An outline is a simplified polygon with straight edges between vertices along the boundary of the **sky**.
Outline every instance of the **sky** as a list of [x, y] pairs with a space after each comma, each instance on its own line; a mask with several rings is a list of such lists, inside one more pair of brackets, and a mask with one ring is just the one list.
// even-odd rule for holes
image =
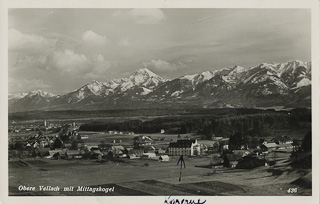
[[9, 9], [8, 19], [9, 85], [9, 93], [26, 92], [39, 89], [56, 94], [63, 94], [74, 90], [95, 80], [106, 82], [115, 78], [128, 77], [136, 70], [140, 68], [147, 68], [164, 78], [171, 79], [185, 75], [215, 70], [236, 65], [248, 67], [258, 65], [265, 62], [285, 62], [295, 59], [305, 61], [311, 61], [311, 12], [307, 9], [197, 9], [60, 9], [43, 9]]

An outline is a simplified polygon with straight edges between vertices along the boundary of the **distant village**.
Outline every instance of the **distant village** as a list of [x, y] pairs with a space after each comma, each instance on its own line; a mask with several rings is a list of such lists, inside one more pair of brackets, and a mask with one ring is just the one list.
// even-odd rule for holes
[[[13, 121], [9, 127], [9, 134], [18, 135], [15, 137], [9, 137], [9, 159], [14, 158], [22, 158], [79, 160], [86, 159], [95, 160], [99, 162], [113, 162], [122, 161], [126, 159], [147, 159], [158, 160], [162, 162], [168, 162], [173, 156], [207, 157], [211, 166], [226, 168], [253, 168], [259, 166], [265, 166], [269, 164], [265, 157], [276, 150], [290, 149], [290, 151], [294, 151], [295, 146], [299, 145], [286, 136], [279, 137], [268, 140], [260, 139], [258, 145], [253, 148], [248, 148], [248, 145], [241, 145], [236, 148], [229, 148], [230, 144], [229, 138], [219, 137], [215, 137], [211, 140], [205, 140], [197, 139], [187, 136], [177, 136], [173, 138], [168, 136], [158, 137], [142, 134], [135, 134], [134, 132], [113, 130], [95, 133], [106, 139], [94, 142], [90, 139], [90, 135], [84, 134], [79, 131], [80, 123], [73, 122], [65, 124], [48, 123], [45, 119], [41, 125], [19, 125]], [[106, 138], [117, 135], [129, 137], [131, 141], [127, 142], [123, 142], [121, 138], [109, 140]], [[159, 133], [165, 135], [165, 130], [161, 129]]]

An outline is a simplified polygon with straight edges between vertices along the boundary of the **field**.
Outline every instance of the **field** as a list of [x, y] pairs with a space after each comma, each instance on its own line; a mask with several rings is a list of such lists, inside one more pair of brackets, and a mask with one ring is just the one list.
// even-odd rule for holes
[[[177, 165], [178, 157], [171, 157], [169, 162], [160, 162], [156, 160], [147, 159], [125, 160], [121, 163], [105, 162], [99, 162], [91, 160], [82, 160], [78, 161], [70, 160], [46, 160], [26, 159], [22, 161], [14, 160], [9, 160], [9, 195], [90, 195], [101, 196], [124, 195], [215, 195], [259, 195], [263, 196], [270, 195], [310, 195], [312, 190], [295, 184], [290, 184], [309, 172], [307, 170], [303, 172], [294, 170], [289, 167], [287, 161], [290, 152], [280, 152], [276, 154], [277, 164], [275, 168], [280, 169], [283, 173], [280, 175], [275, 175], [270, 171], [270, 167], [260, 167], [252, 170], [232, 169], [219, 169], [214, 172], [213, 169], [195, 167], [195, 165], [203, 165], [209, 163], [209, 158], [205, 157], [185, 157], [186, 168], [181, 168]], [[65, 192], [61, 190], [58, 192], [46, 192], [38, 190], [39, 185], [48, 186], [58, 186], [61, 188], [71, 186], [78, 187], [76, 186], [107, 187], [114, 187], [114, 192], [105, 193], [103, 192], [78, 192], [75, 190], [71, 192]], [[37, 190], [34, 192], [22, 191], [18, 190], [19, 185], [31, 186], [35, 186]], [[298, 193], [294, 194], [287, 194], [288, 188], [298, 188]], [[181, 181], [179, 182], [180, 169], [182, 173]]]
[[[211, 156], [184, 157], [187, 168], [181, 168], [177, 164], [179, 157], [171, 156], [169, 162], [160, 162], [155, 159], [131, 159], [124, 158], [118, 161], [98, 161], [94, 159], [72, 160], [54, 160], [42, 158], [33, 158], [23, 157], [19, 158], [16, 154], [9, 159], [9, 195], [14, 196], [37, 195], [56, 195], [61, 196], [66, 195], [75, 196], [84, 195], [103, 196], [132, 195], [208, 195], [212, 196], [217, 195], [223, 196], [236, 195], [273, 196], [302, 195], [311, 195], [311, 169], [298, 169], [291, 166], [289, 161], [292, 149], [285, 149], [274, 153], [270, 153], [265, 157], [268, 161], [276, 161], [275, 167], [264, 166], [253, 169], [235, 169], [219, 167], [215, 168], [202, 168], [198, 166], [208, 167], [211, 162]], [[120, 122], [133, 119], [149, 120], [153, 118], [167, 117], [170, 113], [159, 111], [158, 115], [144, 111], [144, 115], [137, 116], [137, 111], [129, 112], [129, 116], [125, 117], [109, 111], [108, 114], [87, 112], [83, 117], [78, 117], [80, 113], [68, 112], [56, 118], [60, 113], [44, 113], [53, 117], [47, 117], [53, 123], [67, 124], [73, 121], [80, 123], [97, 119], [104, 122]], [[97, 145], [102, 142], [106, 144], [119, 145], [126, 147], [133, 147], [133, 137], [140, 135], [140, 132], [134, 135], [122, 134], [109, 134], [105, 131], [98, 132], [78, 131], [80, 135], [87, 138], [83, 139], [84, 145]], [[263, 139], [270, 140], [277, 135], [288, 136], [292, 139], [301, 140], [311, 128], [311, 124], [306, 116], [306, 121], [298, 127], [291, 127], [288, 122], [284, 125], [265, 122], [263, 134]], [[209, 139], [203, 141], [203, 135], [199, 131], [185, 134], [166, 134], [155, 133], [145, 134], [154, 140], [153, 146], [165, 149], [171, 141], [175, 141], [178, 137], [198, 139], [198, 142], [210, 146], [214, 142]], [[20, 125], [38, 124], [42, 122], [42, 114], [37, 113], [28, 113], [26, 117], [20, 112], [10, 117]], [[179, 112], [181, 121], [185, 119], [190, 122], [193, 117], [197, 119], [192, 125], [198, 122], [199, 127], [205, 127], [206, 122], [205, 118], [210, 116], [213, 112], [205, 113], [191, 112]], [[25, 142], [28, 136], [33, 136], [35, 132], [22, 132], [17, 133], [9, 132], [9, 141]], [[106, 192], [77, 192], [78, 185], [95, 188], [114, 188], [114, 191]], [[231, 119], [227, 117], [219, 122], [219, 127], [232, 127], [233, 122], [237, 122], [238, 118], [230, 115]], [[218, 117], [226, 113], [240, 115], [242, 111], [246, 113], [258, 110], [220, 110], [214, 113]], [[60, 191], [40, 191], [38, 186], [60, 186]], [[34, 191], [27, 191], [19, 190], [19, 186], [36, 187]], [[44, 136], [54, 136], [59, 133], [52, 131], [44, 131]], [[275, 118], [284, 116], [288, 119], [286, 113], [272, 113]], [[74, 186], [74, 191], [64, 191], [64, 187]], [[289, 188], [298, 190], [293, 193], [288, 193]], [[167, 118], [164, 123], [170, 123], [171, 118]], [[248, 115], [249, 120], [257, 119]], [[119, 112], [125, 115], [129, 111]], [[245, 117], [238, 117], [244, 122]], [[224, 128], [223, 131], [228, 132], [228, 128]], [[183, 115], [189, 115], [187, 119]], [[181, 180], [179, 180], [181, 171]]]

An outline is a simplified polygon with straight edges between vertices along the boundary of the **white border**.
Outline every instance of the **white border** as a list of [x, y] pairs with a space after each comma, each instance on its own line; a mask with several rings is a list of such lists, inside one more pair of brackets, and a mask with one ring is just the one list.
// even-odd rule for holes
[[[312, 155], [313, 159], [313, 171], [312, 196], [268, 196], [264, 197], [260, 196], [215, 196], [184, 196], [183, 198], [206, 199], [208, 203], [257, 203], [261, 204], [280, 203], [289, 203], [319, 204], [319, 148], [320, 144], [319, 135], [319, 115], [320, 95], [318, 89], [320, 88], [319, 61], [319, 50], [320, 46], [319, 39], [319, 21], [320, 17], [318, 0], [231, 0], [227, 1], [209, 0], [152, 0], [72, 0], [0, 0], [0, 52], [1, 56], [0, 61], [1, 69], [0, 82], [1, 100], [0, 115], [1, 119], [0, 128], [0, 155], [1, 159], [0, 172], [0, 203], [6, 204], [19, 203], [27, 204], [42, 203], [50, 204], [51, 203], [116, 203], [164, 203], [165, 196], [159, 196], [151, 197], [147, 196], [99, 197], [52, 196], [8, 197], [8, 155], [7, 147], [8, 109], [8, 103], [7, 99], [8, 93], [8, 38], [7, 34], [8, 26], [8, 8], [310, 8], [312, 12], [312, 117], [313, 125], [312, 129], [313, 143], [312, 141], [313, 149]], [[177, 196], [174, 198], [182, 198]]]

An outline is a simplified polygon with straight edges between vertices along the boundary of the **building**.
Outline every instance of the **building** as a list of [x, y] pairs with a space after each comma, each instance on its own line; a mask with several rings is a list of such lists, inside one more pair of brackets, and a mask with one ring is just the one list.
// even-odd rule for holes
[[284, 144], [279, 144], [277, 147], [277, 149], [281, 150], [282, 149], [289, 149], [293, 148], [293, 147], [291, 143], [282, 143]]
[[200, 145], [201, 144], [197, 143], [197, 140], [187, 139], [180, 139], [182, 140], [177, 140], [177, 142], [174, 142], [169, 144], [168, 151], [169, 155], [176, 156], [185, 155], [192, 156], [199, 155], [200, 153]]
[[166, 162], [170, 161], [170, 159], [168, 155], [162, 155], [159, 157], [159, 161], [168, 161]]
[[156, 154], [154, 153], [143, 153], [143, 156], [141, 157], [152, 158], [156, 158]]
[[242, 156], [241, 155], [233, 154], [226, 154], [224, 158], [223, 166], [226, 167], [230, 168], [230, 167], [232, 168], [236, 168], [240, 159], [242, 159]]
[[265, 142], [261, 145], [264, 145], [267, 149], [269, 151], [275, 150], [277, 146], [277, 144], [273, 142], [267, 143], [269, 142]]
[[114, 156], [121, 156], [128, 153], [128, 152], [125, 148], [125, 147], [119, 145], [117, 146], [113, 146], [112, 145], [111, 150]]
[[66, 150], [65, 152], [67, 160], [68, 159], [73, 159], [77, 157], [78, 155], [79, 157], [79, 150]]
[[133, 138], [134, 142], [134, 147], [137, 148], [141, 147], [146, 146], [152, 145], [154, 142], [150, 137], [146, 136], [138, 136]]

